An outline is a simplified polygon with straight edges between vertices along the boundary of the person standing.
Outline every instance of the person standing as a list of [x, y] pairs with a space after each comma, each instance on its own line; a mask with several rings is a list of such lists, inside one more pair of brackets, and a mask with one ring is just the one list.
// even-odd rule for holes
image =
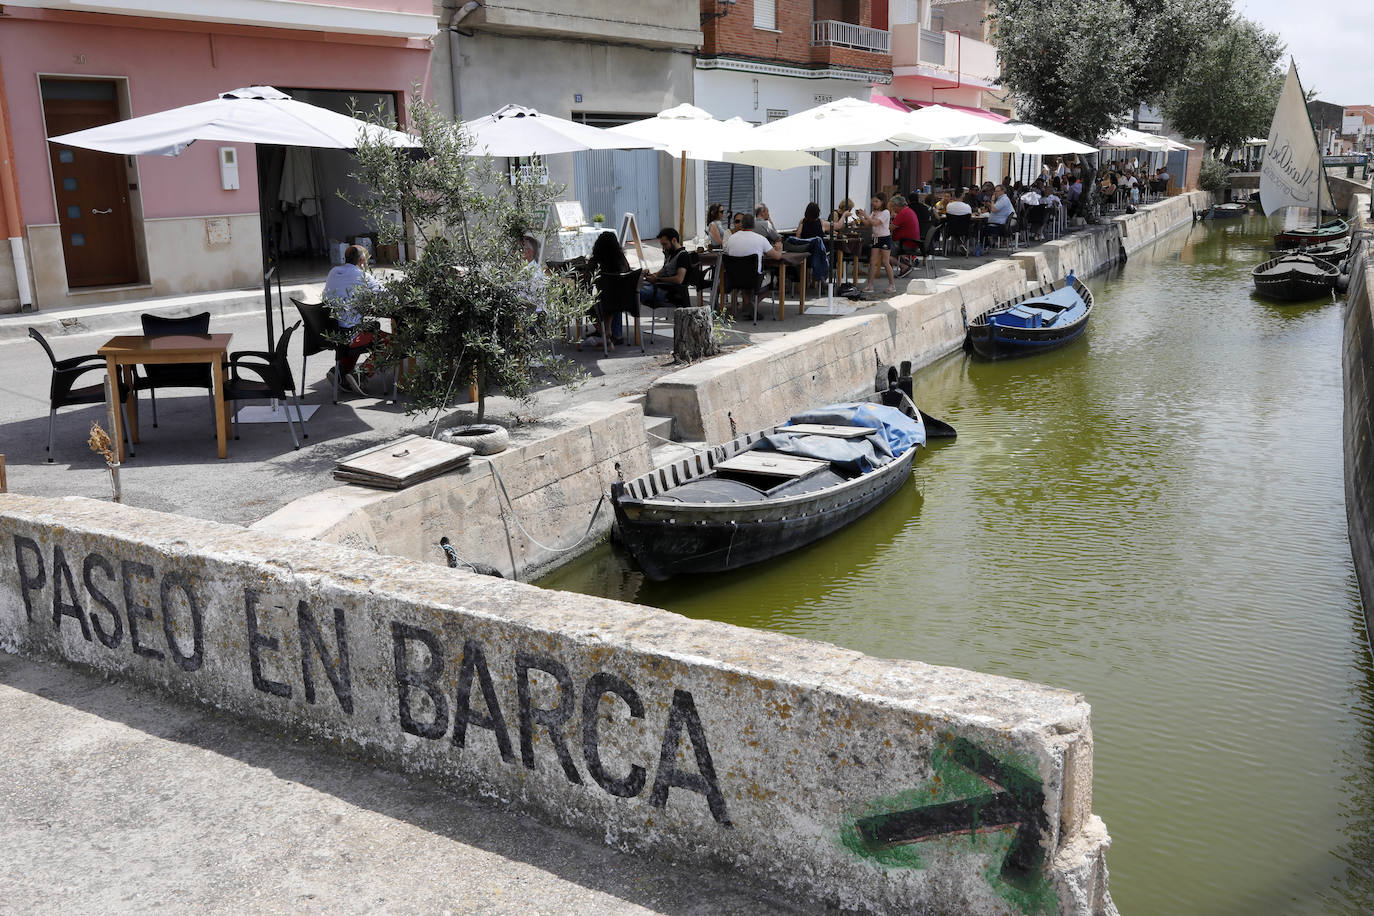
[[862, 209], [855, 210], [856, 214], [872, 229], [872, 242], [869, 261], [868, 290], [873, 289], [878, 273], [885, 271], [888, 279], [888, 285], [884, 293], [891, 293], [895, 287], [895, 279], [890, 260], [892, 243], [891, 234], [891, 215], [887, 208], [887, 196], [880, 192], [871, 199], [871, 212], [866, 215]]

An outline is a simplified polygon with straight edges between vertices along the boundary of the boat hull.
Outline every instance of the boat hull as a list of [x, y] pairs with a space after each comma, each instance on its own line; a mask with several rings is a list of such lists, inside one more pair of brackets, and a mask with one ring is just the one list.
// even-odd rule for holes
[[1281, 232], [1275, 235], [1275, 247], [1282, 250], [1329, 243], [1345, 237], [1349, 234], [1349, 226], [1344, 220], [1337, 220], [1317, 228], [1309, 229], [1294, 229]]
[[[1319, 258], [1290, 255], [1267, 261], [1255, 268], [1252, 275], [1256, 293], [1267, 299], [1285, 302], [1301, 302], [1322, 299], [1329, 299], [1339, 274], [1336, 268]], [[1293, 265], [1291, 269], [1283, 270], [1285, 263]]]
[[892, 495], [908, 480], [916, 451], [914, 447], [889, 464], [833, 488], [785, 500], [730, 504], [676, 504], [667, 506], [631, 499], [613, 499], [619, 538], [649, 579], [662, 580], [686, 574], [723, 572], [770, 560], [822, 539], [862, 517]]
[[1057, 348], [1073, 342], [1085, 332], [1091, 314], [1093, 301], [1091, 291], [1075, 278], [1074, 287], [1088, 308], [1078, 319], [1064, 324], [1032, 328], [1012, 327], [996, 323], [993, 319], [996, 315], [1028, 299], [1034, 299], [1045, 291], [1044, 287], [1027, 296], [1002, 303], [970, 322], [966, 330], [965, 349], [984, 359], [993, 360], [1021, 357]]
[[1248, 208], [1246, 203], [1231, 203], [1214, 205], [1200, 217], [1205, 220], [1229, 219], [1244, 216]]

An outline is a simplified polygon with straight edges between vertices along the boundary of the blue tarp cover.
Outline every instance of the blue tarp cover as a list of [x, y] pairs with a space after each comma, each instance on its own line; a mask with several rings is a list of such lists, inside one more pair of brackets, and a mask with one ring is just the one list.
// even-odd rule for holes
[[914, 447], [926, 443], [926, 434], [922, 420], [909, 418], [898, 409], [866, 402], [829, 405], [803, 412], [790, 418], [787, 425], [808, 424], [870, 427], [875, 432], [859, 439], [844, 439], [830, 436], [789, 433], [784, 426], [761, 440], [757, 448], [775, 450], [782, 453], [830, 461], [838, 469], [865, 473], [890, 462]]
[[[1066, 285], [1045, 295], [1025, 300], [1012, 308], [991, 316], [992, 323], [1013, 327], [1039, 327], [1033, 316], [1039, 314], [1044, 326], [1070, 323], [1077, 320], [1085, 312], [1086, 304], [1073, 285]], [[1059, 307], [1054, 309], [1035, 308], [1042, 303]]]

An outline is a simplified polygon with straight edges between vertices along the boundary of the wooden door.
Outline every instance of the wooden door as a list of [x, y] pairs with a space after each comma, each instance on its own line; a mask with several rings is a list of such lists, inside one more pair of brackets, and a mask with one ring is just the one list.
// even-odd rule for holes
[[[49, 143], [49, 147], [68, 283], [73, 288], [133, 283], [138, 279], [127, 173], [123, 156]], [[114, 83], [106, 81], [43, 80], [43, 104], [47, 135], [56, 136], [120, 120]]]

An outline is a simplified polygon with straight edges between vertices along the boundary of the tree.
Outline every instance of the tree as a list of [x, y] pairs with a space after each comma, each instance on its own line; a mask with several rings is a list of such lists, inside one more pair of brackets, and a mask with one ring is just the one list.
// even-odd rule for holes
[[1172, 90], [1165, 96], [1164, 113], [1174, 127], [1186, 135], [1203, 139], [1208, 153], [1214, 157], [1222, 147], [1227, 148], [1226, 159], [1250, 137], [1266, 135], [1286, 75], [1279, 64], [1285, 50], [1279, 36], [1242, 17], [1236, 17], [1208, 38], [1201, 51], [1190, 59]]
[[[1145, 60], [1145, 43], [1127, 26], [1132, 20], [1132, 10], [1126, 0], [994, 0], [995, 44], [1001, 69], [1001, 81], [1014, 96], [1018, 117], [1054, 132], [1090, 143], [1109, 132], [1138, 100], [1137, 81]], [[1089, 159], [1084, 176], [1084, 214], [1090, 223], [1098, 220], [1098, 197], [1094, 180], [1095, 164]]]
[[[1226, 22], [1231, 0], [992, 0], [992, 14], [1002, 83], [1013, 93], [1019, 117], [1056, 132], [1091, 144], [1116, 127], [1138, 102], [1158, 98], [1170, 87], [1184, 61], [1191, 60], [1208, 30]], [[1095, 161], [1086, 163], [1084, 212], [1089, 222], [1097, 222], [1099, 203], [1095, 179]]]
[[[408, 218], [417, 244], [417, 258], [399, 265], [398, 275], [382, 281], [378, 289], [359, 289], [351, 302], [360, 313], [393, 319], [393, 332], [377, 353], [382, 366], [393, 366], [406, 357], [418, 362], [406, 383], [410, 413], [442, 409], [450, 404], [453, 393], [476, 381], [479, 387], [478, 418], [484, 417], [488, 390], [498, 386], [507, 397], [528, 398], [540, 369], [564, 384], [576, 380], [572, 365], [551, 353], [551, 342], [562, 335], [573, 319], [589, 311], [591, 294], [575, 284], [543, 279], [520, 255], [521, 237], [537, 226], [536, 209], [549, 203], [562, 189], [523, 178], [509, 179], [493, 169], [488, 158], [471, 156], [472, 140], [460, 123], [449, 121], [427, 102], [415, 97], [410, 105], [413, 126], [425, 150], [419, 155], [360, 136], [355, 177], [369, 190], [355, 202], [377, 229], [380, 244], [397, 244], [406, 234], [397, 214]], [[369, 114], [369, 120], [386, 125], [380, 111]]]

